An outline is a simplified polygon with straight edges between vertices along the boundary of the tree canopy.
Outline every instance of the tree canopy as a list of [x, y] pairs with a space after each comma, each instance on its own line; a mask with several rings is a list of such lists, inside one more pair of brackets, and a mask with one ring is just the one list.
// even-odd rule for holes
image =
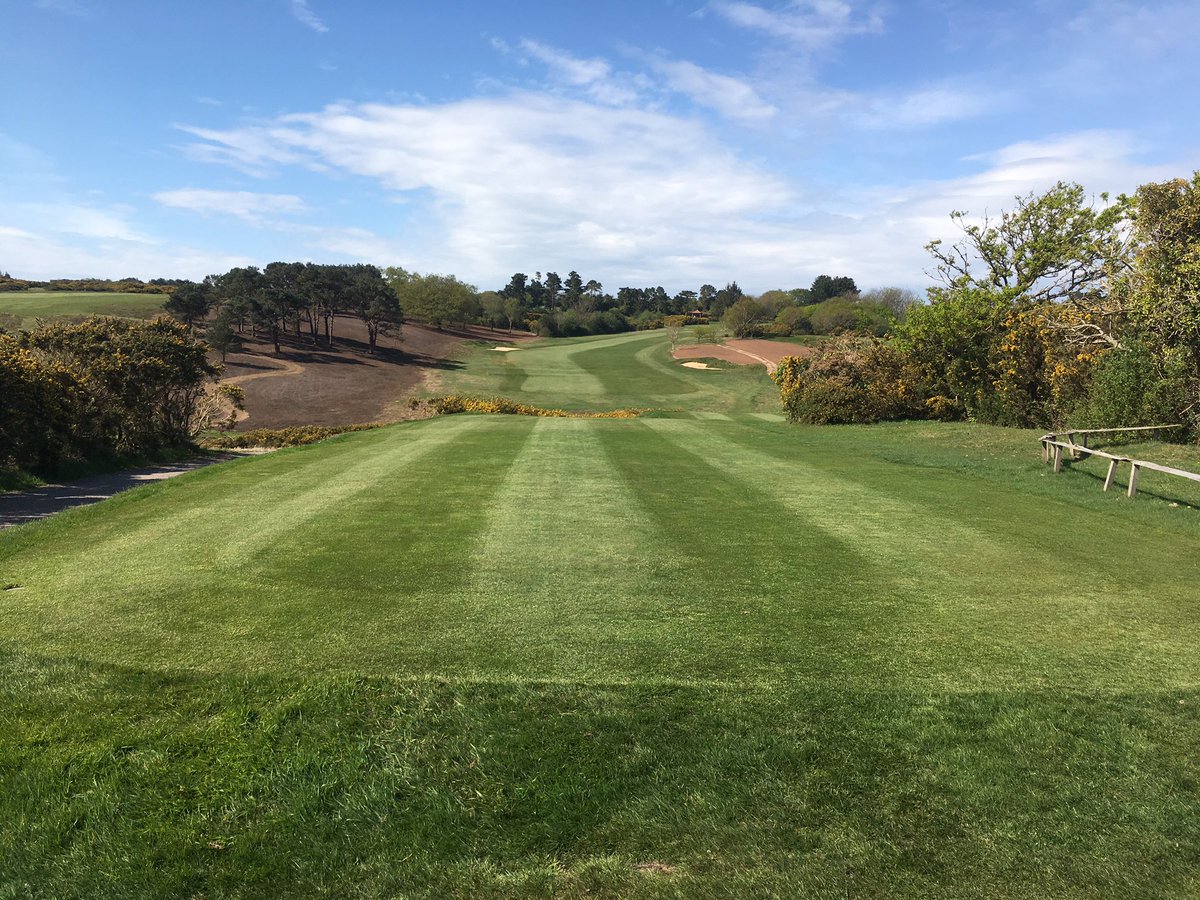
[[473, 320], [478, 316], [479, 304], [476, 288], [459, 280], [452, 275], [429, 274], [425, 275], [414, 274], [396, 282], [395, 288], [400, 304], [409, 316], [429, 322], [439, 329], [448, 323], [465, 323]]

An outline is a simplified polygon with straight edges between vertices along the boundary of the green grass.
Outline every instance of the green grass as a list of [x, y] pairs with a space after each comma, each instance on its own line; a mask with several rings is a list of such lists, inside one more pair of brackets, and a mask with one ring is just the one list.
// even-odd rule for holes
[[763, 339], [779, 342], [794, 344], [807, 347], [819, 347], [835, 340], [835, 336], [811, 334], [807, 335], [775, 336], [768, 336]]
[[0, 896], [478, 896], [1187, 897], [1200, 893], [1200, 705], [1196, 584], [1200, 523], [1189, 507], [1105, 494], [1081, 466], [1054, 477], [1040, 462], [1036, 433], [963, 425], [803, 428], [763, 418], [764, 374], [686, 370], [669, 362], [661, 334], [542, 343], [512, 354], [476, 351], [456, 379], [538, 405], [677, 407], [682, 411], [629, 421], [456, 415], [366, 432], [207, 469], [1, 535], [0, 630]]
[[608, 410], [629, 407], [659, 410], [720, 413], [779, 412], [778, 392], [764, 369], [753, 365], [712, 372], [689, 370], [672, 358], [662, 330], [610, 336], [538, 341], [511, 352], [474, 350], [465, 369], [446, 372], [439, 393], [474, 395], [500, 394], [530, 405], [578, 410]]
[[160, 294], [148, 294], [88, 292], [25, 291], [21, 292], [0, 292], [0, 313], [20, 317], [22, 329], [30, 329], [38, 318], [51, 318], [63, 316], [105, 315], [132, 318], [151, 318], [160, 312], [166, 297]]
[[11, 491], [26, 490], [46, 484], [43, 479], [30, 473], [20, 470], [5, 468], [0, 468], [0, 493]]

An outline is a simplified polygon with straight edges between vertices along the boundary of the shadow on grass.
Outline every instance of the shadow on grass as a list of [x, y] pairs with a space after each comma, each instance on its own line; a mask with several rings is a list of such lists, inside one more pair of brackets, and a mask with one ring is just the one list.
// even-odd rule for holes
[[466, 896], [501, 893], [653, 893], [645, 867], [674, 879], [674, 890], [706, 896], [751, 893], [842, 896], [853, 878], [854, 896], [1144, 896], [1188, 893], [1200, 862], [1200, 813], [1187, 786], [1197, 777], [1191, 751], [1200, 739], [1200, 697], [1194, 692], [1116, 694], [1076, 691], [955, 692], [858, 690], [836, 684], [770, 688], [707, 685], [494, 681], [429, 678], [284, 677], [150, 673], [0, 652], [0, 745], [11, 780], [0, 798], [0, 884], [31, 883], [56, 896], [309, 893], [318, 884], [374, 885], [367, 893]]

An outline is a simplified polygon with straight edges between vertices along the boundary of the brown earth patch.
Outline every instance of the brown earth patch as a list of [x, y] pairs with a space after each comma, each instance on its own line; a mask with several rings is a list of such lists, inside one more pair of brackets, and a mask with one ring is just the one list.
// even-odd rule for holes
[[380, 337], [375, 355], [369, 354], [365, 325], [355, 318], [339, 317], [334, 321], [334, 348], [314, 344], [306, 334], [289, 333], [281, 338], [281, 352], [276, 356], [271, 342], [246, 338], [240, 351], [228, 354], [222, 380], [241, 386], [245, 393], [246, 416], [239, 421], [237, 429], [278, 428], [302, 424], [331, 425], [398, 421], [413, 415], [405, 400], [418, 389], [436, 389], [440, 373], [461, 366], [456, 353], [466, 340], [484, 340], [510, 345], [533, 340], [531, 335], [506, 333], [477, 326], [439, 330], [421, 323], [405, 323], [399, 336]]
[[744, 353], [760, 358], [774, 370], [782, 359], [788, 356], [805, 356], [815, 353], [815, 348], [786, 342], [757, 339], [733, 339], [726, 342], [726, 345]]
[[722, 344], [693, 345], [676, 349], [673, 354], [674, 358], [680, 360], [715, 359], [742, 365], [762, 365], [772, 373], [783, 358], [789, 356], [804, 356], [815, 352], [813, 348], [789, 343], [749, 339], [731, 339]]

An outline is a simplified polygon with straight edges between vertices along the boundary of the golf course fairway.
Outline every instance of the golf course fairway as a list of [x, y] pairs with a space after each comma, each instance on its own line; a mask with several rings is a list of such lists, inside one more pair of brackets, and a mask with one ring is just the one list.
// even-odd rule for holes
[[537, 343], [507, 354], [476, 347], [443, 389], [571, 410], [647, 409], [635, 420], [442, 415], [211, 467], [0, 534], [0, 897], [502, 897], [513, 896], [1186, 897], [1200, 892], [1200, 520], [1191, 498], [1148, 478], [1137, 501], [1102, 492], [1086, 466], [1054, 477], [1040, 462], [1036, 433], [955, 423], [810, 428], [786, 423], [763, 367], [689, 369], [672, 360], [663, 332]]

